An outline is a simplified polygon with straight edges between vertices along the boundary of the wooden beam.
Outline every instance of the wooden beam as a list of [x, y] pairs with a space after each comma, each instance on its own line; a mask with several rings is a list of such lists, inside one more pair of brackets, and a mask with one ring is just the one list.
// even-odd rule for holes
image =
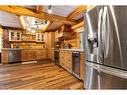
[[89, 11], [97, 6], [87, 6], [87, 11]]
[[71, 29], [73, 29], [74, 30], [84, 26], [84, 21], [81, 21], [81, 22], [71, 27]]
[[85, 11], [86, 11], [86, 6], [80, 6], [77, 8], [68, 15], [67, 18], [68, 20], [72, 20], [72, 19], [80, 14]]
[[42, 13], [43, 7], [42, 5], [37, 5], [36, 8], [36, 13], [38, 14]]
[[7, 5], [3, 6], [1, 4], [0, 9], [1, 10], [16, 14], [17, 15], [31, 16], [34, 17], [41, 19], [43, 19], [51, 21], [61, 22], [65, 24], [72, 25], [76, 24], [77, 22], [74, 20], [67, 20], [66, 17], [58, 16], [59, 15], [50, 14], [43, 12], [39, 14], [35, 13], [30, 10], [20, 6], [5, 6]]
[[43, 31], [44, 33], [53, 22], [49, 22], [43, 29]]

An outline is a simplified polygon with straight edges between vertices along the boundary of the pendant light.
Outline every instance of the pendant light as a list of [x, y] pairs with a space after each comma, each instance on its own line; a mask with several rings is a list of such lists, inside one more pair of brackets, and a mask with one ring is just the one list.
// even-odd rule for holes
[[49, 5], [48, 8], [48, 13], [51, 14], [52, 12], [51, 5]]

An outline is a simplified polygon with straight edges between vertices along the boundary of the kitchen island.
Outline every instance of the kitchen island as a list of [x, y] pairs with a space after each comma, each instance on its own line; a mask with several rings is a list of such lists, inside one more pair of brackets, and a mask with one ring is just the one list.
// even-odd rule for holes
[[35, 61], [41, 60], [48, 59], [48, 57], [47, 48], [4, 48], [2, 49], [1, 50], [1, 63], [5, 64], [10, 63], [20, 62]]
[[72, 66], [74, 66], [73, 57], [73, 53], [75, 52], [79, 52], [79, 69], [78, 67], [79, 71], [79, 79], [84, 80], [84, 70], [85, 58], [84, 54], [85, 54], [83, 50], [81, 49], [60, 49], [60, 65], [66, 70], [72, 74], [73, 74], [74, 70], [73, 72], [74, 67]]

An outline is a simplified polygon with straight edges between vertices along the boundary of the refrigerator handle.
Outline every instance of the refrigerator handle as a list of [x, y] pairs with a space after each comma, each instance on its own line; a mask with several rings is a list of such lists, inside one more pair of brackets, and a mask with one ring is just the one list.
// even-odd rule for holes
[[104, 7], [103, 18], [102, 31], [103, 42], [104, 46], [103, 45], [104, 49], [103, 47], [104, 53], [104, 58], [107, 58], [108, 57], [109, 49], [109, 40], [111, 35], [110, 31], [111, 33], [110, 29], [109, 20], [109, 16], [107, 11], [107, 7]]
[[101, 8], [99, 12], [98, 23], [98, 60], [101, 61], [103, 60], [102, 47], [102, 35], [101, 31], [102, 25], [102, 20], [103, 8]]

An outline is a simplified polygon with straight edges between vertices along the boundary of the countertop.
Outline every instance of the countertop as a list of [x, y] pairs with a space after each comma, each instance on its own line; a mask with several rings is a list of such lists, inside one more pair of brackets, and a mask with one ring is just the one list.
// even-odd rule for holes
[[31, 50], [44, 49], [48, 49], [46, 48], [3, 48], [0, 50]]
[[77, 51], [84, 52], [84, 50], [82, 49], [59, 49], [62, 50], [66, 50], [73, 51]]

